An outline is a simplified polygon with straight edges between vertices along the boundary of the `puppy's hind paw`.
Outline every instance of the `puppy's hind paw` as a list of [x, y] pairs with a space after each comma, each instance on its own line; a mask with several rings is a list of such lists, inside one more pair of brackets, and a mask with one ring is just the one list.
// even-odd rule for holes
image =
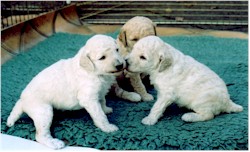
[[143, 118], [142, 120], [142, 124], [147, 125], [152, 125], [156, 124], [157, 120], [155, 119], [153, 119], [147, 116], [148, 117]]
[[8, 118], [6, 125], [9, 127], [12, 127], [14, 125], [14, 121], [13, 121]]
[[197, 114], [195, 113], [184, 113], [186, 114], [182, 115], [181, 119], [184, 121], [189, 122], [194, 122], [194, 120], [197, 116]]
[[206, 121], [214, 118], [214, 115], [211, 113], [200, 114], [192, 112], [188, 112], [190, 113], [185, 113], [181, 118], [183, 121], [190, 122]]

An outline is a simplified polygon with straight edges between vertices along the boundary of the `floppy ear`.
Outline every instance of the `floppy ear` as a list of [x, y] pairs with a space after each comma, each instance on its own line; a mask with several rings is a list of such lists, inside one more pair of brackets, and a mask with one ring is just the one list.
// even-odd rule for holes
[[155, 36], [157, 36], [156, 28], [156, 24], [154, 22], [153, 25]]
[[168, 68], [172, 64], [173, 60], [171, 55], [164, 51], [164, 53], [162, 50], [160, 54], [159, 57], [160, 55], [159, 60], [159, 72], [161, 72]]
[[122, 42], [125, 47], [127, 47], [127, 44], [126, 31], [122, 29], [121, 30], [118, 37], [121, 42]]
[[94, 65], [89, 56], [87, 55], [89, 54], [83, 53], [82, 54], [80, 58], [80, 66], [84, 68], [86, 70], [90, 72], [94, 71]]

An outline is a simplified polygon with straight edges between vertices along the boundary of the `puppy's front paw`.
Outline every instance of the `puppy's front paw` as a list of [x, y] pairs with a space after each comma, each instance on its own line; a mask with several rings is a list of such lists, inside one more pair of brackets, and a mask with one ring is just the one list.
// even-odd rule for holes
[[113, 109], [110, 107], [104, 107], [103, 110], [105, 114], [109, 114], [113, 112]]
[[61, 149], [65, 147], [65, 143], [62, 141], [56, 138], [41, 137], [36, 137], [37, 142], [38, 142], [44, 145], [53, 149]]
[[64, 146], [65, 148], [65, 146], [64, 142], [58, 139], [55, 138], [50, 140], [50, 144], [48, 146], [54, 149], [62, 149]]
[[130, 92], [129, 96], [128, 97], [130, 101], [137, 102], [141, 101], [141, 96], [138, 94], [134, 92]]
[[146, 93], [148, 94], [143, 95], [142, 98], [143, 101], [150, 101], [154, 100], [154, 97], [150, 94]]
[[153, 125], [158, 121], [155, 119], [153, 119], [148, 116], [142, 119], [142, 124], [147, 125]]
[[118, 127], [112, 124], [106, 124], [106, 125], [101, 127], [100, 129], [104, 132], [110, 133], [111, 132], [118, 131], [119, 130]]

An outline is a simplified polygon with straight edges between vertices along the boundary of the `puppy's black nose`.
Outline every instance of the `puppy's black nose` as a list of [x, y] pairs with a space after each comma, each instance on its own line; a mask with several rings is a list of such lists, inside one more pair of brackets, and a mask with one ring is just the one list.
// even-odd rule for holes
[[126, 66], [130, 65], [128, 63], [128, 62], [127, 58], [126, 60], [125, 58]]
[[120, 64], [115, 66], [118, 71], [119, 71], [123, 69], [123, 64]]

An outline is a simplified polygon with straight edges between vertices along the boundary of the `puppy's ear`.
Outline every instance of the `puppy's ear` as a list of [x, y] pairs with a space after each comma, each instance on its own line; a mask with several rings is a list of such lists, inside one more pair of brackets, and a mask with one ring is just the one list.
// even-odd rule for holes
[[172, 65], [173, 60], [171, 55], [168, 53], [164, 51], [161, 51], [159, 57], [159, 70], [157, 71], [161, 72], [168, 68], [168, 67]]
[[84, 68], [86, 70], [90, 72], [93, 72], [94, 70], [94, 65], [89, 56], [89, 55], [83, 52], [80, 58], [80, 66]]
[[157, 36], [156, 25], [157, 24], [153, 23], [154, 32], [155, 36]]
[[122, 28], [118, 36], [119, 40], [123, 43], [124, 46], [127, 47], [127, 42], [126, 31], [123, 29]]

